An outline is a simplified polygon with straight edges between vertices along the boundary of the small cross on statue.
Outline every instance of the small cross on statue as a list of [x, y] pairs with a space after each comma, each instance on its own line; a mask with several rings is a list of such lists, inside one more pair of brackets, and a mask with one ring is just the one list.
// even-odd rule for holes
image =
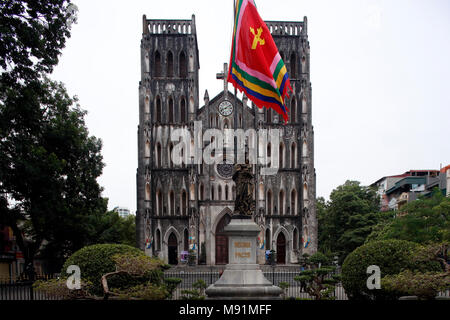
[[228, 91], [228, 80], [227, 82], [228, 74], [228, 64], [226, 63], [224, 63], [224, 67], [223, 72], [219, 73], [216, 74], [216, 79], [223, 79], [224, 83], [224, 94], [226, 98]]

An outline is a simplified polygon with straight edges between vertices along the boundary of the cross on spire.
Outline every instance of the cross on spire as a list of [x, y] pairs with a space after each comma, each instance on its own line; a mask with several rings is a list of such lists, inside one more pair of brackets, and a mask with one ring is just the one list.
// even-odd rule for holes
[[223, 72], [219, 73], [216, 74], [216, 79], [223, 79], [224, 83], [224, 93], [225, 97], [227, 96], [228, 92], [228, 83], [227, 79], [228, 75], [228, 64], [226, 63], [224, 63], [224, 67]]

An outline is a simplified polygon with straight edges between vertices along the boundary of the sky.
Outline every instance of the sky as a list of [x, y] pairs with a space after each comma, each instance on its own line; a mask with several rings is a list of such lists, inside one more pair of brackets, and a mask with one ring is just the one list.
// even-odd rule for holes
[[[256, 0], [259, 13], [264, 20], [301, 21], [305, 15], [308, 19], [308, 33], [311, 51], [312, 113], [315, 141], [314, 152], [317, 179], [316, 194], [328, 199], [331, 191], [348, 180], [356, 180], [367, 186], [383, 176], [403, 173], [411, 169], [437, 169], [450, 163], [450, 0], [417, 0]], [[90, 134], [102, 139], [105, 168], [98, 181], [104, 189], [103, 196], [109, 198], [108, 207], [122, 206], [136, 212], [137, 132], [138, 120], [138, 87], [140, 79], [140, 43], [142, 35], [142, 15], [146, 15], [148, 19], [189, 19], [195, 14], [200, 59], [199, 82], [200, 106], [206, 88], [211, 99], [223, 89], [223, 82], [216, 79], [216, 73], [223, 71], [223, 63], [229, 61], [233, 23], [233, 0], [146, 0], [113, 1], [109, 0], [71, 0], [78, 8], [78, 22], [72, 25], [72, 34], [51, 77], [66, 84], [70, 96], [76, 95], [82, 108], [88, 111], [86, 122]]]

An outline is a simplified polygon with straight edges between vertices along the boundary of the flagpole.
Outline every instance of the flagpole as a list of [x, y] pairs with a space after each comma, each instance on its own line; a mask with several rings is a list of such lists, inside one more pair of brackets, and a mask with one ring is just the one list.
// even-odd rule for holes
[[[234, 87], [234, 103], [235, 107], [234, 118], [234, 128], [236, 134], [237, 124], [237, 90], [235, 85]], [[233, 31], [234, 33], [236, 14], [236, 0], [233, 0]], [[235, 158], [234, 156], [235, 162], [236, 165], [237, 163], [237, 140], [235, 136], [234, 137], [234, 152]], [[229, 67], [232, 68], [232, 65]]]

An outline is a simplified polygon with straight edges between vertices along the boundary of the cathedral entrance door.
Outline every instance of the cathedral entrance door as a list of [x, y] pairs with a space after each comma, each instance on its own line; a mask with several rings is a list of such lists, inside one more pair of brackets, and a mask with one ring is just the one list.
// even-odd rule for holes
[[168, 263], [172, 265], [174, 265], [178, 264], [178, 246], [177, 239], [174, 233], [171, 233], [168, 240]]
[[228, 237], [223, 231], [224, 227], [230, 222], [231, 218], [228, 214], [225, 214], [218, 224], [216, 230], [215, 237], [216, 249], [215, 247], [216, 259], [216, 264], [221, 264], [219, 265], [228, 264]]
[[286, 240], [284, 234], [281, 232], [280, 232], [277, 238], [277, 248], [276, 252], [277, 256], [277, 264], [285, 264], [286, 262], [285, 255], [286, 257]]

